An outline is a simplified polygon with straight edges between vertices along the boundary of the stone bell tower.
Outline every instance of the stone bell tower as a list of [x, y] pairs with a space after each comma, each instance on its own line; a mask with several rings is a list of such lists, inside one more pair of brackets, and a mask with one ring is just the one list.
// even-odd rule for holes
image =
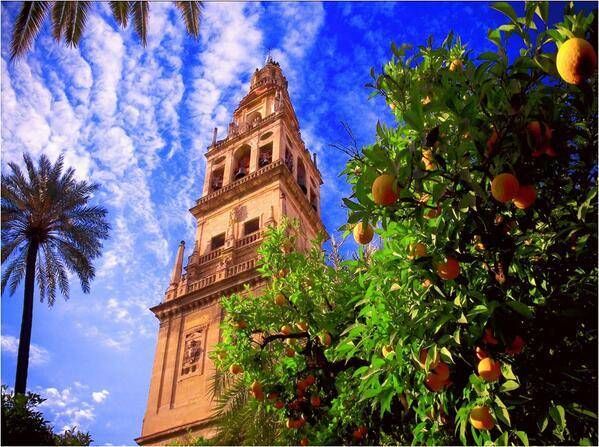
[[215, 128], [212, 142], [206, 153], [207, 164], [202, 196], [190, 210], [197, 223], [195, 242], [184, 267], [184, 241], [179, 245], [170, 281], [163, 302], [151, 308], [160, 323], [147, 406], [141, 436], [135, 440], [140, 445], [165, 444], [192, 434], [210, 436], [210, 429], [206, 422], [213, 409], [208, 390], [214, 367], [208, 354], [219, 340], [222, 314], [218, 298], [243, 289], [246, 284], [257, 290], [265, 283], [256, 271], [257, 250], [267, 226], [279, 222], [283, 215], [300, 220], [301, 230], [297, 249], [305, 248], [312, 239], [325, 230], [320, 218], [319, 192], [322, 180], [316, 165], [316, 156], [311, 157], [301, 138], [298, 121], [287, 91], [287, 82], [279, 65], [269, 57], [264, 66], [253, 74], [249, 92], [241, 101], [234, 113], [225, 138], [218, 141]]

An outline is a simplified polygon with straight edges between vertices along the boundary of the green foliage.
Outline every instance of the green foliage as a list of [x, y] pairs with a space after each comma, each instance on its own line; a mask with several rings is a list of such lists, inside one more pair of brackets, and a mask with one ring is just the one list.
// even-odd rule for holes
[[[262, 413], [260, 419], [279, 422], [281, 443], [297, 443], [306, 436], [311, 444], [446, 444], [507, 445], [597, 443], [597, 153], [597, 78], [578, 86], [564, 84], [555, 76], [555, 47], [571, 35], [586, 36], [597, 27], [593, 15], [575, 14], [569, 5], [563, 23], [547, 27], [548, 4], [528, 1], [521, 18], [507, 2], [492, 5], [509, 21], [487, 35], [498, 51], [474, 55], [452, 34], [438, 48], [430, 41], [418, 48], [392, 46], [393, 56], [370, 86], [393, 107], [398, 126], [377, 125], [377, 140], [350, 160], [344, 172], [353, 188], [352, 196], [343, 200], [349, 212], [346, 232], [359, 220], [377, 224], [382, 246], [373, 253], [361, 250], [358, 259], [330, 263], [317, 242], [308, 252], [288, 252], [298, 229], [288, 223], [271, 230], [261, 250], [263, 276], [271, 281], [255, 293], [246, 292], [224, 299], [223, 339], [213, 355], [218, 369], [226, 375], [233, 364], [242, 365], [244, 373], [236, 375], [231, 389], [245, 394], [245, 404]], [[534, 185], [538, 198], [525, 210], [493, 199], [489, 182], [504, 171], [514, 174], [522, 185]], [[376, 206], [370, 193], [374, 179], [382, 173], [394, 175], [401, 192], [397, 202], [389, 206]], [[477, 374], [476, 347], [500, 363], [500, 379], [489, 383]], [[488, 406], [495, 424], [491, 430], [477, 430], [469, 421], [473, 407]], [[436, 270], [450, 256], [461, 264], [458, 278], [443, 281]], [[433, 382], [440, 360], [449, 367], [449, 376], [437, 389]], [[248, 392], [254, 380], [260, 383], [265, 394], [279, 393], [273, 401]], [[424, 243], [428, 253], [415, 259], [409, 252], [414, 242]], [[528, 125], [537, 120], [542, 132], [552, 132], [540, 143]], [[299, 428], [283, 429], [283, 423], [299, 421]], [[282, 292], [287, 303], [276, 305], [275, 297]], [[319, 396], [320, 406], [309, 405], [312, 394]], [[508, 58], [508, 46], [517, 45], [514, 58]], [[307, 331], [295, 326], [299, 321], [308, 323]], [[258, 440], [243, 438], [244, 443], [256, 444]], [[325, 332], [331, 335], [332, 345], [327, 345]], [[283, 325], [295, 328], [288, 335]], [[305, 385], [311, 375], [315, 383]], [[278, 399], [285, 407], [275, 408]]]
[[62, 433], [54, 434], [50, 425], [41, 412], [36, 411], [36, 407], [46, 400], [34, 393], [20, 394], [15, 394], [7, 392], [6, 386], [2, 386], [1, 396], [2, 408], [2, 423], [1, 440], [3, 445], [64, 445], [79, 446], [90, 445], [92, 441], [90, 434], [78, 431], [74, 428], [69, 429]]

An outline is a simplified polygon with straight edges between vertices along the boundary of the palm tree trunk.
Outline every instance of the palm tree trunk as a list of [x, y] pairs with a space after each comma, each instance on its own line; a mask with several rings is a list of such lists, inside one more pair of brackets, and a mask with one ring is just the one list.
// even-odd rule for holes
[[15, 393], [25, 394], [26, 388], [28, 369], [33, 315], [33, 303], [35, 279], [35, 271], [38, 248], [39, 246], [37, 241], [34, 240], [30, 242], [27, 255], [24, 294], [24, 301], [22, 318], [18, 351], [17, 366], [15, 384]]

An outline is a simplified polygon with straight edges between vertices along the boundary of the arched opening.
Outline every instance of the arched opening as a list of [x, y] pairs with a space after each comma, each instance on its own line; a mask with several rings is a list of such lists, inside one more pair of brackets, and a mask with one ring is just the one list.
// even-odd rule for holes
[[293, 156], [290, 149], [286, 147], [285, 153], [285, 157], [284, 162], [290, 173], [293, 173], [293, 164], [294, 166]]
[[222, 188], [223, 184], [224, 174], [224, 168], [220, 167], [222, 168], [215, 169], [211, 174], [210, 187], [211, 191], [216, 191]]
[[312, 185], [310, 191], [310, 198], [309, 200], [311, 205], [314, 210], [314, 211], [318, 212], [318, 200], [317, 196], [315, 192], [316, 190], [314, 186], [315, 185]]
[[297, 169], [297, 181], [299, 185], [303, 192], [307, 195], [308, 192], [306, 184], [306, 173], [303, 161], [300, 159], [298, 160]]
[[250, 158], [251, 149], [249, 145], [245, 145], [239, 148], [235, 154], [234, 159], [233, 180], [237, 180], [242, 178], [246, 176], [249, 172]]
[[259, 152], [259, 157], [258, 162], [259, 168], [266, 166], [272, 162], [273, 144], [272, 142], [260, 147]]
[[246, 119], [246, 123], [250, 125], [253, 125], [261, 120], [262, 117], [261, 116], [260, 112], [256, 111], [254, 111], [248, 115]]

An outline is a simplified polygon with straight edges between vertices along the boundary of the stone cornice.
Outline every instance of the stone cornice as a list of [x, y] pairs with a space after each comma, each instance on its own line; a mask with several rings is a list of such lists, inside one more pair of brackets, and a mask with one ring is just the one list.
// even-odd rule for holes
[[171, 440], [175, 437], [182, 436], [194, 431], [195, 430], [199, 430], [207, 427], [211, 425], [211, 418], [206, 418], [190, 423], [181, 425], [144, 436], [133, 439], [139, 445], [148, 445], [152, 444], [163, 445], [162, 441]]

